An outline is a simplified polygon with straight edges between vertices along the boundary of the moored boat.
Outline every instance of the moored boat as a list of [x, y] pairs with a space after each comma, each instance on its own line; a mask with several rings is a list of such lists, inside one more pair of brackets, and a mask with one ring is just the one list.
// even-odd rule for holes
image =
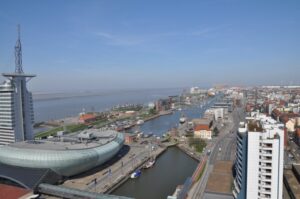
[[136, 124], [139, 125], [143, 124], [144, 122], [144, 120], [138, 120]]
[[153, 159], [149, 160], [145, 165], [144, 168], [147, 169], [153, 167], [153, 166], [155, 163], [155, 159]]
[[185, 117], [181, 117], [179, 120], [180, 123], [185, 123], [186, 122], [186, 118]]
[[134, 179], [135, 178], [139, 177], [141, 174], [141, 170], [137, 170], [131, 174], [130, 178]]

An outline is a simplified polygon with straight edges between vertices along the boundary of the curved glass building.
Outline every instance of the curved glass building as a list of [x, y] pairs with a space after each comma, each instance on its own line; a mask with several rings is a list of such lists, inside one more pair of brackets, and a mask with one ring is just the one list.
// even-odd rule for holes
[[43, 140], [19, 142], [0, 147], [0, 162], [4, 164], [9, 165], [30, 168], [45, 168], [50, 169], [63, 176], [70, 176], [78, 174], [93, 168], [102, 164], [117, 154], [122, 147], [124, 142], [124, 135], [120, 133], [111, 130], [101, 131], [94, 129], [90, 129], [77, 134], [76, 134], [54, 138], [50, 140]]

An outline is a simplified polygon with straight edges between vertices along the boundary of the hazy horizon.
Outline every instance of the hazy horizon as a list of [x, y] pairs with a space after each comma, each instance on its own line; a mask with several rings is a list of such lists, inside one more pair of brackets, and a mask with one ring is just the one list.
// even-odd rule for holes
[[14, 72], [14, 47], [17, 35], [16, 30], [16, 25], [21, 23], [21, 35], [23, 54], [23, 68], [26, 73], [38, 74], [28, 85], [33, 92], [55, 92], [112, 89], [182, 88], [194, 86], [209, 87], [218, 84], [224, 84], [232, 86], [285, 85], [299, 85], [300, 62], [299, 58], [300, 46], [300, 1], [291, 1], [282, 3], [271, 1], [259, 1], [243, 2], [234, 0], [226, 1], [193, 1], [189, 2], [159, 1], [142, 2], [137, 1], [15, 1], [0, 2], [0, 72]]

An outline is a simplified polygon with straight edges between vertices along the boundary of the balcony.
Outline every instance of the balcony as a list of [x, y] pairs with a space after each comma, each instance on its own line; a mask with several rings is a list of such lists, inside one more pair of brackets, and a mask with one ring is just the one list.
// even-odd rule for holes
[[269, 194], [259, 194], [258, 198], [261, 199], [271, 198], [271, 195]]
[[260, 162], [265, 163], [272, 163], [272, 157], [268, 156], [261, 156], [260, 154], [259, 160], [260, 158]]
[[241, 157], [243, 155], [242, 152], [242, 150], [238, 150], [238, 153]]
[[235, 190], [233, 190], [232, 193], [235, 199], [236, 197], [237, 199], [237, 194]]
[[237, 179], [238, 184], [242, 184], [242, 180], [240, 175], [238, 175], [236, 179]]
[[269, 188], [263, 188], [257, 191], [262, 194], [271, 196], [271, 189]]
[[260, 180], [263, 182], [271, 182], [272, 180], [271, 176], [260, 176], [259, 179]]
[[242, 145], [242, 138], [239, 136], [237, 136], [237, 142], [241, 143]]
[[273, 144], [271, 143], [267, 143], [270, 141], [267, 140], [266, 142], [262, 141], [260, 143], [260, 147], [265, 148], [272, 148], [273, 146]]
[[261, 182], [259, 186], [262, 188], [267, 188], [271, 189], [271, 182], [262, 182], [262, 184]]
[[260, 149], [259, 151], [259, 155], [268, 156], [272, 156], [273, 152], [272, 154], [272, 150], [264, 150]]
[[263, 174], [272, 174], [272, 170], [270, 169], [259, 169], [260, 171], [259, 172]]
[[242, 176], [242, 172], [240, 168], [237, 169], [238, 176]]
[[272, 163], [265, 163], [259, 162], [260, 167], [272, 167]]
[[241, 171], [243, 166], [241, 162], [237, 162], [237, 168], [241, 169]]
[[240, 191], [239, 187], [236, 181], [237, 180], [232, 181], [234, 182], [234, 188], [238, 194]]

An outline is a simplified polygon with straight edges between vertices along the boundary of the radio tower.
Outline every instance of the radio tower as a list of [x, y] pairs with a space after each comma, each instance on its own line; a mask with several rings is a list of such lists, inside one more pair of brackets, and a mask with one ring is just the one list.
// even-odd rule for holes
[[18, 37], [15, 47], [15, 72], [18, 73], [23, 73], [22, 64], [22, 48], [20, 38], [20, 25], [18, 25], [17, 28], [18, 33]]

